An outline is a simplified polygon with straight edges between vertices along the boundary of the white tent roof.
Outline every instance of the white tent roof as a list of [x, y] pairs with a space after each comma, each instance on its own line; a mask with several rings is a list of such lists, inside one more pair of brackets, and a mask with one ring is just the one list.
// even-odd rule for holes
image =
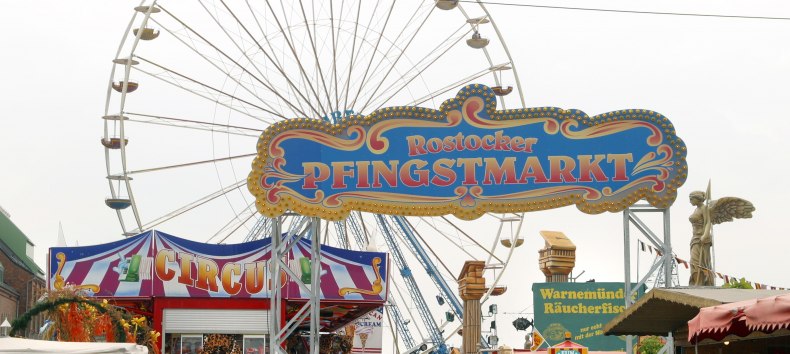
[[0, 353], [62, 353], [85, 354], [148, 354], [148, 348], [143, 346], [132, 343], [102, 343], [80, 342], [63, 342], [36, 340], [20, 338], [4, 337], [0, 337]]

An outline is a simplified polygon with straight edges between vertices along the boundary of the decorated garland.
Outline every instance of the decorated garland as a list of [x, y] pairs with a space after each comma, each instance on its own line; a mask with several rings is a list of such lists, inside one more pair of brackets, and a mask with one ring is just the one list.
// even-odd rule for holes
[[104, 304], [76, 296], [71, 297], [63, 297], [52, 300], [46, 300], [38, 303], [28, 311], [13, 321], [10, 335], [13, 336], [19, 331], [24, 331], [33, 317], [43, 312], [48, 312], [57, 311], [60, 306], [65, 305], [74, 305], [81, 304], [90, 306], [100, 313], [112, 317], [114, 321], [114, 337], [116, 342], [125, 342], [126, 334], [123, 324], [120, 320], [124, 320], [123, 316], [114, 311], [108, 311]]
[[151, 329], [147, 323], [147, 319], [143, 316], [134, 317], [129, 313], [118, 307], [110, 305], [105, 299], [100, 302], [84, 297], [78, 289], [68, 287], [50, 292], [31, 309], [13, 321], [10, 336], [25, 331], [33, 317], [45, 312], [53, 322], [52, 331], [47, 337], [54, 337], [61, 341], [72, 341], [89, 342], [95, 340], [94, 336], [104, 335], [107, 341], [141, 343], [149, 347], [150, 352], [158, 354], [159, 350], [157, 343], [160, 333]]

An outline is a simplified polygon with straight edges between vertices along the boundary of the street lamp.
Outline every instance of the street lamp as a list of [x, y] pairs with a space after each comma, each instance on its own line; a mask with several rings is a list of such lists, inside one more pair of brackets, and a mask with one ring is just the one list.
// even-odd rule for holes
[[496, 348], [498, 344], [498, 336], [494, 334], [489, 336], [488, 335], [487, 341], [488, 339], [488, 343], [492, 348]]
[[9, 329], [10, 331], [11, 326], [6, 317], [0, 326], [0, 337], [7, 337], [8, 335]]
[[489, 307], [488, 314], [489, 312], [489, 316], [497, 314], [497, 311], [498, 309], [496, 304], [491, 304]]

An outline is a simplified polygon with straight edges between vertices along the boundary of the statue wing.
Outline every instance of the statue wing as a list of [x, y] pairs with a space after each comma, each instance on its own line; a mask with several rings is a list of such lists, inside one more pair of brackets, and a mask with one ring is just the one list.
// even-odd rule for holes
[[720, 223], [733, 221], [733, 218], [752, 218], [752, 212], [756, 210], [752, 203], [743, 199], [735, 197], [723, 197], [712, 202], [709, 208], [712, 224], [720, 224]]

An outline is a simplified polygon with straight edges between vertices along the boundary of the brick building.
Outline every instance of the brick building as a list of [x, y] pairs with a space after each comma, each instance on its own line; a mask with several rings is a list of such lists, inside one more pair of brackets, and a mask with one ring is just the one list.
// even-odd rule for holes
[[[42, 296], [46, 290], [46, 285], [43, 271], [34, 261], [34, 245], [20, 229], [11, 221], [8, 213], [0, 207], [0, 322], [7, 318], [10, 323], [34, 306], [38, 298]], [[42, 324], [42, 319], [40, 315], [32, 321], [25, 335], [33, 338]]]

